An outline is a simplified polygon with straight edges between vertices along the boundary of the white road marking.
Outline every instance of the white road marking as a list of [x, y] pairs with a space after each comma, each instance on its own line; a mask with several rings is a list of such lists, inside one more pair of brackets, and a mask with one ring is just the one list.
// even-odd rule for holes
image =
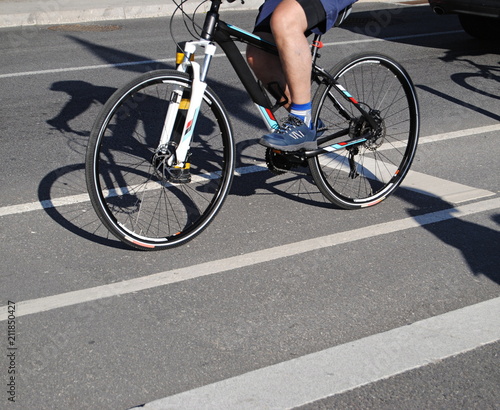
[[[411, 171], [403, 182], [403, 187], [409, 189], [434, 196], [440, 197], [444, 200], [453, 203], [458, 203], [487, 196], [493, 195], [493, 192], [482, 190], [424, 174]], [[84, 193], [76, 195], [53, 199], [22, 204], [0, 207], [0, 217], [51, 208], [75, 204], [89, 201], [88, 194]], [[483, 126], [454, 132], [438, 134], [420, 138], [419, 145], [430, 143], [434, 143], [451, 139], [498, 131], [500, 131], [500, 124], [495, 125]], [[240, 175], [264, 171], [268, 170], [264, 163], [259, 163], [254, 165], [246, 166], [236, 169], [235, 174]], [[436, 183], [440, 186], [439, 190], [431, 189]]]
[[0, 217], [3, 216], [13, 215], [28, 212], [45, 209], [61, 207], [62, 206], [76, 204], [89, 201], [89, 197], [87, 193], [58, 198], [55, 198], [51, 200], [46, 200], [22, 204], [2, 207], [0, 209]]
[[[158, 287], [255, 265], [334, 246], [396, 232], [429, 224], [462, 217], [500, 208], [500, 199], [499, 197], [426, 214], [415, 217], [411, 217], [311, 239], [236, 256], [163, 272], [125, 281], [65, 293], [36, 299], [18, 302], [18, 317], [39, 313], [73, 305], [150, 289]], [[0, 321], [7, 320], [7, 307], [0, 307]]]
[[494, 195], [496, 193], [486, 190], [472, 187], [429, 175], [413, 171], [410, 170], [400, 187], [431, 196], [439, 198], [444, 201], [453, 204], [457, 204]]
[[322, 44], [325, 46], [334, 46], [351, 44], [366, 43], [372, 42], [393, 41], [397, 41], [406, 39], [426, 37], [443, 35], [463, 33], [465, 32], [462, 30], [455, 30], [453, 31], [440, 32], [432, 33], [426, 33], [410, 35], [398, 36], [389, 37], [385, 38], [372, 38], [360, 40], [352, 40], [336, 42], [326, 43]]
[[470, 351], [481, 346], [493, 343], [500, 339], [500, 297], [388, 331], [324, 350], [218, 382], [149, 403], [142, 407], [147, 410], [162, 409], [287, 409], [296, 407], [329, 397], [433, 363]]

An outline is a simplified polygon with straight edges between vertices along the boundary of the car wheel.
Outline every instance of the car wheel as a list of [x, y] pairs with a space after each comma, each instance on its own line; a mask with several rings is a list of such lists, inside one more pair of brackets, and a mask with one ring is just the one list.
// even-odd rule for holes
[[484, 40], [493, 41], [497, 39], [500, 34], [500, 19], [498, 19], [481, 16], [465, 14], [459, 14], [459, 19], [462, 26], [466, 33], [476, 38]]

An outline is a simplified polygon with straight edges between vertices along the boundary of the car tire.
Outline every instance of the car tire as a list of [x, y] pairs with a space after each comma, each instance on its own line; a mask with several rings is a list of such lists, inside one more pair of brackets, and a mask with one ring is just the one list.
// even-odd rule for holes
[[464, 14], [459, 14], [459, 19], [462, 26], [465, 32], [473, 37], [483, 40], [492, 41], [496, 40], [500, 34], [500, 19], [474, 15]]

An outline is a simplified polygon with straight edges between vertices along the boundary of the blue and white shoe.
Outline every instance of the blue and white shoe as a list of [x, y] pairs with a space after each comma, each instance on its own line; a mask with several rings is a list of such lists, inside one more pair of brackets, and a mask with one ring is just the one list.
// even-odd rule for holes
[[259, 143], [264, 146], [284, 151], [293, 152], [303, 149], [308, 150], [312, 150], [317, 148], [317, 141], [316, 143], [317, 134], [316, 129], [311, 129], [299, 118], [293, 115], [289, 115], [280, 128], [276, 132], [264, 135], [260, 140]]

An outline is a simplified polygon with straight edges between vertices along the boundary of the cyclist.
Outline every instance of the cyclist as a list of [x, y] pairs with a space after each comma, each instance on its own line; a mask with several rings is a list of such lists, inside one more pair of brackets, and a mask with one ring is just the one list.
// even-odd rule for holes
[[334, 26], [340, 12], [358, 0], [266, 0], [259, 10], [254, 30], [255, 34], [276, 44], [279, 52], [279, 57], [270, 54], [250, 45], [247, 49], [247, 59], [250, 66], [259, 80], [273, 92], [271, 84], [277, 83], [289, 102], [285, 106], [289, 111], [289, 115], [280, 128], [274, 132], [263, 136], [259, 143], [265, 146], [287, 151], [296, 151], [302, 149], [313, 149], [317, 148], [316, 137], [316, 130], [311, 121], [311, 77], [312, 63], [309, 45], [306, 37], [312, 33], [322, 34]]

